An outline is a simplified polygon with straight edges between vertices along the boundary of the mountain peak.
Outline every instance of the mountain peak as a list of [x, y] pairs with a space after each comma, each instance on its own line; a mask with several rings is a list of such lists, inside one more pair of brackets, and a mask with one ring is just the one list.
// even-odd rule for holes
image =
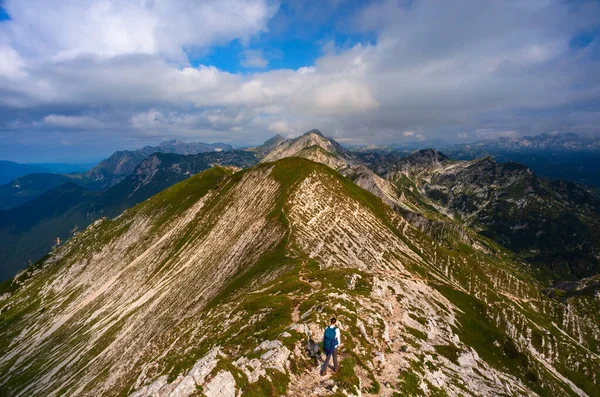
[[247, 151], [253, 152], [258, 158], [263, 158], [268, 154], [281, 143], [287, 140], [279, 134], [277, 134], [260, 145], [253, 147], [247, 149]]
[[430, 149], [423, 149], [418, 151], [407, 157], [407, 161], [420, 163], [433, 161], [436, 162], [440, 162], [448, 160], [448, 157], [442, 153], [434, 149], [428, 148]]
[[296, 138], [282, 141], [278, 144], [263, 158], [262, 162], [270, 162], [289, 157], [303, 157], [326, 165], [334, 169], [339, 169], [349, 165], [349, 159], [345, 151], [340, 144], [333, 140], [324, 136], [319, 130], [313, 129]]
[[271, 145], [276, 145], [286, 140], [282, 135], [278, 134], [265, 141], [261, 146], [265, 147]]
[[318, 135], [322, 137], [324, 137], [320, 130], [316, 129], [313, 129], [302, 135], [305, 136], [313, 134]]

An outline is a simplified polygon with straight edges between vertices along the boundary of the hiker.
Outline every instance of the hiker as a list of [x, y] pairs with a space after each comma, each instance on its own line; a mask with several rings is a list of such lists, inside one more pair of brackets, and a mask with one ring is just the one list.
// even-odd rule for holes
[[326, 355], [326, 359], [321, 369], [321, 375], [325, 375], [327, 371], [329, 363], [330, 358], [333, 357], [333, 373], [337, 372], [339, 368], [338, 364], [337, 355], [337, 349], [340, 344], [340, 333], [339, 329], [336, 325], [336, 318], [331, 318], [329, 326], [325, 330], [323, 340], [323, 347]]

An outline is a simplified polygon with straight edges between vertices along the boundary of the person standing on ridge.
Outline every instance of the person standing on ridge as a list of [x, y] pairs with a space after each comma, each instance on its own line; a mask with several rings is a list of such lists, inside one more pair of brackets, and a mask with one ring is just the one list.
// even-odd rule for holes
[[323, 347], [326, 355], [326, 359], [321, 369], [321, 375], [326, 375], [328, 367], [330, 358], [333, 357], [333, 373], [337, 372], [339, 368], [338, 364], [337, 355], [337, 349], [340, 344], [340, 331], [336, 324], [336, 317], [330, 319], [330, 324], [325, 330], [323, 340]]

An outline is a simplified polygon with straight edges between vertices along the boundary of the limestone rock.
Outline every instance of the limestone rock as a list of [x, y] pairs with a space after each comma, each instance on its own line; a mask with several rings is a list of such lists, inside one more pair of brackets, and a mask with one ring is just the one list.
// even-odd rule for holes
[[188, 397], [196, 390], [197, 386], [192, 376], [188, 375], [183, 378], [183, 379], [175, 388], [169, 395], [169, 397]]
[[210, 374], [217, 365], [220, 353], [220, 347], [215, 347], [206, 355], [197, 361], [187, 375], [179, 378], [170, 384], [168, 384], [166, 375], [161, 376], [148, 386], [144, 387], [130, 395], [130, 397], [187, 397], [194, 393], [196, 389], [204, 384], [206, 376]]
[[348, 277], [347, 284], [349, 290], [354, 290], [356, 286], [356, 282], [362, 277], [358, 274], [353, 274]]
[[130, 397], [148, 397], [152, 396], [153, 397], [157, 396], [160, 389], [164, 387], [167, 383], [168, 377], [165, 375], [158, 377], [153, 383], [149, 385], [144, 387], [138, 391], [131, 394], [130, 393]]
[[278, 348], [274, 348], [265, 352], [260, 358], [266, 368], [272, 368], [277, 370], [281, 372], [285, 372], [285, 364], [291, 352], [287, 347], [283, 346]]
[[204, 357], [196, 362], [188, 374], [188, 376], [192, 377], [197, 385], [203, 385], [205, 378], [216, 366], [218, 361], [217, 357], [220, 352], [220, 347], [215, 347]]
[[231, 373], [227, 371], [220, 371], [204, 388], [204, 394], [208, 397], [236, 397], [236, 384], [235, 379]]
[[278, 349], [282, 347], [283, 346], [282, 342], [281, 342], [277, 340], [271, 341], [265, 340], [257, 347], [253, 350], [256, 352], [260, 350], [265, 350]]
[[260, 376], [266, 376], [266, 368], [274, 369], [280, 372], [285, 372], [288, 358], [292, 352], [288, 348], [283, 345], [281, 341], [276, 340], [272, 341], [266, 340], [254, 349], [255, 352], [264, 351], [264, 352], [260, 357], [260, 359], [249, 359], [245, 357], [241, 357], [233, 363], [246, 374], [250, 383], [256, 382]]
[[234, 365], [241, 369], [247, 377], [249, 382], [252, 383], [257, 382], [260, 376], [266, 376], [266, 371], [263, 369], [261, 360], [255, 359], [250, 360], [245, 357], [241, 357], [233, 363]]

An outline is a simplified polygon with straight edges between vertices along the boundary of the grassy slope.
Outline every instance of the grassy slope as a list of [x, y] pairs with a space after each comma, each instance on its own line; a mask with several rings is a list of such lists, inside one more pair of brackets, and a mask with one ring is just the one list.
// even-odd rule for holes
[[[432, 248], [422, 253], [423, 265], [412, 268], [413, 273], [425, 278], [463, 311], [457, 333], [462, 341], [473, 348], [491, 365], [512, 374], [543, 395], [550, 393], [567, 394], [567, 388], [532, 360], [517, 340], [506, 333], [507, 315], [521, 316], [545, 327], [556, 341], [562, 342], [564, 337], [551, 323], [561, 323], [560, 310], [557, 303], [546, 299], [537, 292], [539, 285], [501, 250], [494, 256], [486, 255], [465, 246], [446, 248], [433, 243], [430, 238], [415, 230], [406, 235], [390, 221], [390, 209], [377, 198], [328, 168], [306, 160], [291, 158], [257, 167], [273, 167], [272, 176], [282, 185], [277, 200], [269, 218], [287, 228], [286, 205], [295, 187], [312, 172], [335, 177], [343, 185], [340, 196], [349, 196], [365, 205], [403, 240]], [[159, 361], [157, 373], [169, 373], [171, 380], [187, 369], [213, 345], [223, 345], [228, 353], [252, 353], [252, 348], [263, 339], [275, 339], [291, 321], [291, 312], [295, 306], [303, 313], [324, 301], [328, 293], [344, 290], [346, 277], [353, 269], [322, 269], [295, 246], [290, 234], [281, 243], [262, 256], [255, 264], [231, 280], [216, 298], [209, 303], [202, 318], [208, 339], [194, 343], [192, 335], [180, 334], [166, 335], [164, 343], [169, 343], [169, 336], [181, 338], [181, 346], [194, 346], [190, 349], [175, 351]], [[218, 197], [238, 182], [247, 170], [228, 177], [226, 171], [216, 168], [178, 184], [130, 210], [119, 219], [103, 222], [92, 236], [82, 234], [69, 243], [84, 246], [92, 252], [123, 233], [129, 219], [143, 211], [161, 214], [156, 222], [157, 227], [183, 211], [209, 191], [215, 189], [220, 192], [214, 205], [219, 206]], [[43, 309], [41, 301], [33, 296], [25, 306], [5, 306], [0, 317], [1, 353], [12, 338], [21, 331], [21, 321]], [[329, 300], [330, 306], [310, 316], [328, 315], [336, 303], [346, 308], [336, 312], [348, 325], [347, 334], [356, 335], [345, 343], [349, 352], [355, 346], [367, 346], [356, 326], [356, 302], [351, 300]], [[231, 369], [240, 381], [244, 395], [280, 395], [284, 390], [289, 378], [275, 373], [271, 374], [279, 387], [275, 387], [265, 379], [256, 384], [244, 383], [244, 375]], [[336, 379], [350, 390], [357, 384], [354, 368], [371, 371], [364, 363], [371, 353], [369, 349], [362, 355], [351, 354], [344, 361], [344, 370]], [[399, 374], [399, 387], [406, 389], [416, 386], [423, 370], [423, 363], [415, 362], [412, 371]], [[37, 290], [60, 270], [60, 262], [30, 279], [29, 291]], [[18, 389], [21, 383], [41, 368], [35, 365], [1, 387], [5, 394]], [[563, 369], [581, 387], [591, 395], [598, 395], [594, 385], [571, 370]], [[369, 296], [371, 288], [368, 274], [363, 274], [363, 282], [352, 294]], [[531, 299], [534, 304], [526, 305], [517, 304], [499, 292], [510, 290], [523, 299]], [[291, 370], [300, 372], [311, 365], [308, 361], [294, 363]], [[248, 316], [254, 313], [265, 314], [248, 329]], [[133, 374], [121, 387], [123, 392], [127, 390], [137, 375]], [[296, 334], [285, 342], [291, 349], [301, 335]], [[311, 287], [311, 282], [321, 282], [321, 288], [317, 290]], [[225, 325], [223, 319], [224, 312], [230, 319], [237, 319]], [[572, 354], [583, 355], [580, 348], [572, 347]], [[433, 274], [440, 276], [448, 273], [446, 284]], [[442, 349], [439, 354], [453, 356], [452, 352]], [[55, 343], [69, 343], [58, 335]], [[220, 367], [231, 368], [231, 364], [224, 360]], [[544, 313], [535, 312], [536, 307], [545, 307]], [[378, 386], [374, 381], [369, 387], [374, 391]], [[442, 266], [446, 263], [454, 264], [448, 270]], [[517, 329], [518, 333], [525, 334], [527, 329]], [[582, 358], [582, 366], [590, 365]], [[266, 290], [259, 286], [266, 281]], [[100, 373], [97, 382], [103, 382]]]
[[[494, 318], [504, 315], [503, 310], [515, 310], [516, 314], [533, 321], [529, 326], [535, 329], [537, 323], [549, 330], [552, 338], [563, 339], [560, 331], [549, 324], [553, 321], [560, 321], [560, 316], [554, 317], [535, 314], [535, 305], [526, 310], [494, 291], [495, 287], [491, 280], [516, 279], [524, 299], [539, 299], [542, 305], [556, 306], [555, 302], [546, 299], [538, 293], [540, 286], [531, 275], [521, 269], [519, 265], [511, 262], [510, 254], [505, 252], [499, 253], [501, 260], [477, 252], [464, 245], [458, 247], [458, 251], [438, 248], [436, 254], [437, 260], [463, 259], [463, 267], [455, 270], [454, 279], [462, 285], [471, 285], [473, 289], [466, 293], [447, 285], [439, 284], [432, 280], [432, 284], [464, 312], [460, 319], [461, 327], [456, 330], [463, 342], [472, 347], [492, 366], [515, 376], [542, 395], [559, 390], [566, 392], [569, 388], [528, 356], [506, 332], [507, 322], [495, 323]], [[274, 174], [285, 186], [292, 186], [316, 167], [319, 171], [338, 178], [347, 190], [339, 194], [348, 194], [362, 202], [383, 220], [400, 236], [403, 234], [387, 221], [389, 208], [376, 197], [325, 167], [319, 166], [306, 167], [306, 161], [297, 159], [288, 159], [277, 163]], [[591, 395], [596, 395], [594, 384], [559, 364], [558, 368]], [[288, 277], [287, 282], [293, 280], [292, 287], [300, 289], [308, 288], [305, 284], [295, 282], [294, 271], [304, 275], [310, 269], [314, 272], [315, 268], [308, 268], [301, 262]], [[286, 263], [285, 250], [278, 251], [265, 259], [264, 266]], [[317, 303], [326, 295], [327, 290], [323, 290], [320, 295], [305, 298], [301, 305], [302, 310], [310, 308], [310, 302]], [[344, 280], [340, 273], [334, 272], [325, 276], [316, 276], [322, 280]], [[421, 234], [413, 236], [427, 243], [432, 243], [427, 236]], [[477, 298], [472, 295], [480, 295], [482, 290], [486, 292], [485, 301]], [[344, 289], [343, 282], [334, 286], [333, 291]], [[269, 337], [273, 337], [284, 328], [277, 327]], [[267, 307], [269, 293], [267, 289], [263, 308]], [[589, 371], [594, 371], [590, 363], [582, 365]], [[431, 269], [420, 269], [425, 278]], [[585, 355], [584, 349], [575, 347], [578, 354]], [[243, 284], [235, 284], [235, 290], [243, 290]], [[595, 347], [593, 340], [589, 339], [585, 343]], [[351, 330], [350, 334], [359, 334], [358, 330]], [[520, 329], [521, 334], [527, 333], [527, 329]], [[244, 281], [247, 286], [252, 277]], [[285, 217], [280, 218], [285, 222]]]

